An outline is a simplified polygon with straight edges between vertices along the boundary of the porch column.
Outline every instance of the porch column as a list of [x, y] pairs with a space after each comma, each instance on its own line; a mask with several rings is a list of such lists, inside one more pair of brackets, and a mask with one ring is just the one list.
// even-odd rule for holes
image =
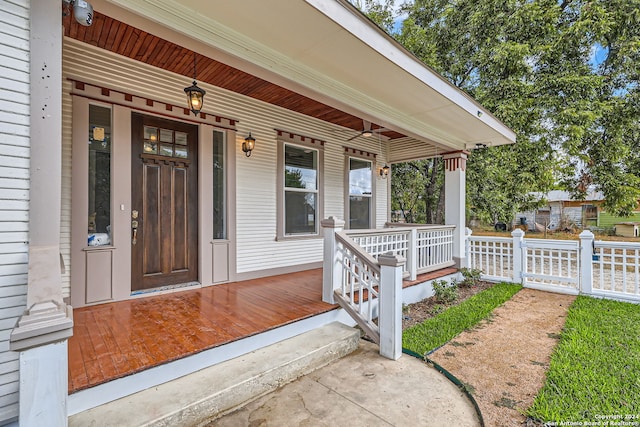
[[19, 424], [27, 426], [38, 425], [67, 426], [67, 340], [72, 334], [72, 308], [64, 303], [62, 296], [60, 244], [61, 173], [61, 133], [62, 47], [61, 2], [36, 0], [31, 3], [30, 62], [30, 157], [29, 250], [26, 309], [10, 336], [10, 349], [20, 352]]
[[465, 249], [466, 207], [465, 203], [466, 191], [466, 163], [468, 152], [464, 151], [450, 152], [443, 155], [445, 174], [445, 224], [450, 225], [455, 225], [453, 247], [453, 258], [458, 268], [464, 267]]
[[345, 222], [343, 220], [332, 217], [321, 221], [321, 225], [323, 229], [324, 242], [323, 263], [323, 301], [331, 304], [335, 304], [334, 295], [334, 290], [341, 285], [342, 271], [341, 260], [338, 255], [335, 233], [343, 230]]

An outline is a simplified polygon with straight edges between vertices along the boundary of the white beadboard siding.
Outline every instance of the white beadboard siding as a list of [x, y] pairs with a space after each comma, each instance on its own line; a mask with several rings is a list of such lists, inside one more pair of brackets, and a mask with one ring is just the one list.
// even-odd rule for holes
[[0, 425], [18, 416], [19, 354], [9, 350], [9, 336], [17, 320], [26, 307], [26, 291], [28, 260], [28, 244], [29, 158], [29, 99], [28, 94], [29, 85], [29, 2], [24, 0], [14, 0], [10, 2], [4, 2], [0, 11], [0, 280]]
[[432, 157], [442, 154], [446, 150], [439, 149], [433, 145], [422, 143], [410, 138], [399, 138], [391, 142], [389, 146], [389, 162], [395, 163], [407, 161], [415, 159], [420, 159]]
[[[236, 167], [237, 272], [242, 273], [321, 261], [322, 255], [322, 239], [276, 241], [276, 169], [277, 149], [275, 128], [318, 138], [326, 141], [324, 148], [324, 211], [318, 219], [330, 216], [344, 218], [344, 144], [378, 154], [380, 150], [377, 138], [362, 138], [347, 142], [345, 141], [356, 133], [337, 126], [215, 87], [199, 83], [207, 91], [204, 111], [239, 120], [236, 145]], [[72, 78], [135, 94], [148, 95], [157, 100], [179, 105], [185, 103], [183, 89], [192, 79], [171, 73], [65, 38], [63, 54], [63, 74], [65, 78]], [[70, 135], [71, 123], [70, 106], [64, 94], [63, 104], [63, 173], [70, 170]], [[63, 174], [62, 242], [70, 242], [70, 198], [70, 178]], [[377, 208], [378, 226], [386, 220], [387, 184], [377, 176]], [[240, 149], [242, 140], [250, 131], [256, 139], [256, 148], [248, 159]], [[379, 154], [376, 167], [382, 167], [387, 159]], [[64, 289], [68, 293], [68, 283]]]

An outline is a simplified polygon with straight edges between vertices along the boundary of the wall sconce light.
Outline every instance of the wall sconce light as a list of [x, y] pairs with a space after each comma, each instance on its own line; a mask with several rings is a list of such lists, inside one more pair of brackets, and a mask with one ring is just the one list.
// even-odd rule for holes
[[187, 95], [189, 107], [196, 117], [200, 112], [203, 105], [203, 99], [206, 91], [198, 87], [197, 88], [196, 75], [196, 54], [194, 51], [194, 78], [192, 86], [183, 89]]
[[248, 137], [245, 138], [243, 143], [242, 144], [242, 150], [248, 158], [249, 156], [250, 158], [252, 150], [255, 148], [255, 138], [252, 137], [251, 132], [250, 132]]
[[390, 168], [386, 163], [385, 166], [380, 169], [380, 176], [384, 179], [385, 179], [389, 176], [390, 170]]

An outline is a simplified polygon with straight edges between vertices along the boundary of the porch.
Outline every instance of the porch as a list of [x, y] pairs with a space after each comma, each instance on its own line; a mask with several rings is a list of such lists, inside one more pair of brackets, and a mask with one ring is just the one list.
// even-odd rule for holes
[[215, 286], [74, 309], [74, 335], [69, 341], [69, 394], [182, 358], [333, 310], [338, 306], [322, 302], [322, 269], [316, 269], [301, 272]]
[[[164, 294], [74, 309], [74, 335], [69, 341], [68, 371], [69, 411], [70, 415], [181, 376], [213, 364], [247, 353], [268, 343], [274, 343], [335, 321], [353, 325], [351, 318], [336, 304], [322, 302], [322, 268], [305, 271]], [[403, 299], [410, 301], [423, 297], [428, 290], [419, 290], [420, 285], [435, 279], [455, 274], [456, 268], [449, 267], [417, 275], [415, 280], [403, 280]]]

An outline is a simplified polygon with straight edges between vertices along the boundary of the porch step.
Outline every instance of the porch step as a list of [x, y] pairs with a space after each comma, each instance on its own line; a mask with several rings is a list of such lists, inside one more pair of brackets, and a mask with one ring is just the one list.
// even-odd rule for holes
[[356, 329], [335, 322], [324, 326], [180, 378], [68, 417], [70, 426], [196, 426], [223, 414], [348, 354], [357, 349], [360, 333]]

